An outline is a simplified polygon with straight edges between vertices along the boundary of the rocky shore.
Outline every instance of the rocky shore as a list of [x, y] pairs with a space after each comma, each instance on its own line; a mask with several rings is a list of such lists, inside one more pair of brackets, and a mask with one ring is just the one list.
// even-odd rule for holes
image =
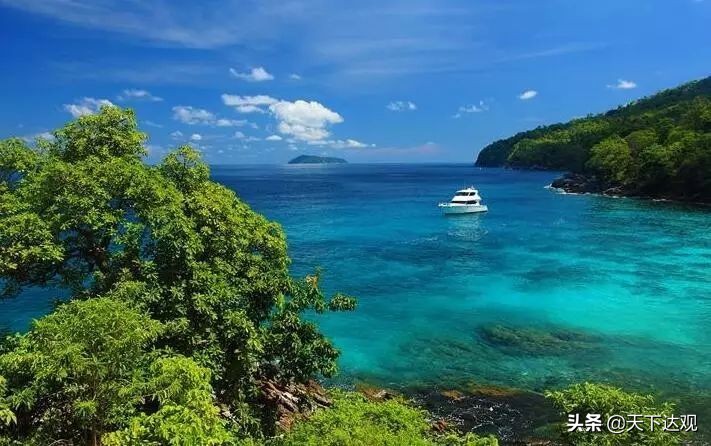
[[556, 179], [551, 183], [550, 187], [572, 194], [598, 194], [613, 197], [633, 197], [643, 199], [662, 201], [669, 201], [699, 205], [707, 205], [711, 204], [709, 200], [702, 197], [696, 197], [653, 194], [646, 194], [634, 189], [617, 186], [612, 186], [604, 182], [599, 178], [594, 175], [575, 173], [566, 173], [561, 177]]
[[380, 401], [399, 396], [406, 398], [427, 411], [432, 415], [432, 428], [437, 431], [455, 429], [461, 432], [472, 432], [482, 435], [492, 434], [498, 438], [501, 446], [537, 446], [541, 445], [554, 446], [559, 444], [559, 437], [554, 424], [561, 421], [552, 404], [541, 394], [524, 390], [497, 386], [472, 384], [466, 389], [445, 390], [421, 388], [390, 390], [359, 382], [355, 389], [371, 400]]
[[624, 191], [618, 187], [608, 187], [596, 176], [577, 173], [568, 173], [563, 176], [553, 181], [551, 187], [565, 191], [566, 193], [589, 194], [601, 194], [614, 196], [625, 195]]

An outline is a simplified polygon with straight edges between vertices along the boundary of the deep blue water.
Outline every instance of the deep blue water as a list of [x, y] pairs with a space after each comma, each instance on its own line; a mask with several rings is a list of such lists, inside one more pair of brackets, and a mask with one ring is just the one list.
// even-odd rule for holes
[[[505, 385], [539, 390], [581, 380], [605, 381], [681, 397], [710, 395], [711, 383], [711, 211], [707, 208], [637, 200], [560, 194], [544, 188], [557, 174], [478, 168], [467, 165], [296, 165], [214, 167], [213, 178], [233, 189], [256, 210], [281, 223], [287, 234], [295, 274], [306, 274], [316, 267], [323, 267], [322, 284], [328, 292], [340, 291], [359, 297], [357, 311], [316, 317], [317, 322], [342, 351], [340, 381], [364, 380], [395, 387], [416, 386], [465, 387], [473, 383]], [[444, 217], [435, 205], [450, 198], [455, 190], [470, 184], [477, 186], [490, 210], [487, 214]], [[0, 304], [0, 321], [19, 329], [49, 305], [26, 297]], [[524, 341], [513, 342], [491, 337], [492, 329], [523, 336]]]

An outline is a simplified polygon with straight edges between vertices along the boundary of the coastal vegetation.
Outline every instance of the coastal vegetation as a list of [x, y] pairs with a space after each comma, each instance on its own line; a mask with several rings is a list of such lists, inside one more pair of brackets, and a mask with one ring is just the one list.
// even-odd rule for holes
[[711, 202], [711, 76], [633, 102], [602, 114], [588, 116], [563, 123], [539, 127], [495, 142], [485, 147], [478, 156], [476, 165], [487, 167], [499, 166], [570, 171], [575, 174], [558, 183], [560, 187], [577, 192], [604, 192], [612, 194], [655, 197], [704, 202]]

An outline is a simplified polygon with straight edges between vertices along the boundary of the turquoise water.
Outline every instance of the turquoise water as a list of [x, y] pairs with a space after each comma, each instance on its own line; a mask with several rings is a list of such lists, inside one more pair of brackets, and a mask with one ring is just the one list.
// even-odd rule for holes
[[[315, 320], [342, 351], [340, 382], [363, 380], [393, 387], [436, 386], [440, 388], [465, 387], [472, 383], [501, 385], [540, 390], [582, 380], [606, 381], [689, 400], [690, 394], [699, 408], [711, 400], [711, 209], [668, 203], [559, 194], [544, 188], [557, 174], [474, 168], [469, 165], [332, 165], [328, 166], [246, 166], [213, 168], [214, 179], [236, 190], [254, 208], [282, 224], [287, 234], [295, 273], [304, 274], [319, 266], [323, 268], [322, 285], [329, 291], [341, 291], [360, 298], [356, 312], [321, 316]], [[448, 200], [458, 187], [476, 184], [490, 210], [487, 214], [444, 217], [436, 207], [437, 201]], [[0, 322], [18, 329], [49, 308], [47, 302], [26, 297], [0, 304]]]
[[[673, 395], [711, 393], [711, 209], [676, 204], [589, 196], [562, 195], [544, 188], [558, 174], [475, 168], [468, 165], [334, 165], [215, 168], [215, 179], [235, 189], [253, 208], [282, 223], [288, 236], [295, 272], [303, 274], [322, 266], [324, 288], [349, 293], [360, 298], [357, 312], [319, 317], [319, 324], [342, 351], [341, 381], [361, 379], [396, 387], [418, 386], [465, 387], [471, 382], [504, 385], [539, 390], [585, 379], [607, 381]], [[449, 199], [457, 187], [476, 184], [491, 212], [481, 215], [442, 217], [435, 204]], [[541, 346], [493, 341], [486, 332], [497, 325], [518, 333], [564, 337]]]

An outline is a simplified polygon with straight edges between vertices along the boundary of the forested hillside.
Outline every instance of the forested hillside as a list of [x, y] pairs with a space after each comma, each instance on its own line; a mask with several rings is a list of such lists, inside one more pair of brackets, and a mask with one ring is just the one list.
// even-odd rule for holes
[[559, 170], [565, 170], [582, 174], [596, 185], [599, 192], [610, 190], [623, 195], [637, 195], [709, 202], [711, 198], [711, 76], [656, 94], [604, 113], [519, 133], [509, 138], [496, 141], [483, 149], [477, 158], [476, 165], [488, 167], [499, 166]]

